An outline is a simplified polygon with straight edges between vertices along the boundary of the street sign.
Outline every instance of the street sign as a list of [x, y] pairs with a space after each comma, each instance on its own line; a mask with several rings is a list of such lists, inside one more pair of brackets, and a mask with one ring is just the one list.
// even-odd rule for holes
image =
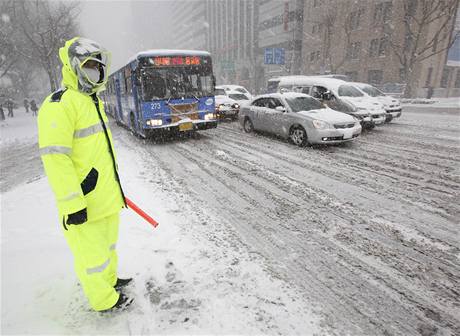
[[265, 48], [264, 57], [264, 64], [274, 64], [274, 49], [272, 48]]
[[285, 49], [283, 48], [265, 48], [264, 57], [264, 64], [275, 64], [284, 65], [285, 63]]
[[285, 49], [283, 48], [274, 48], [274, 63], [277, 64], [285, 64]]

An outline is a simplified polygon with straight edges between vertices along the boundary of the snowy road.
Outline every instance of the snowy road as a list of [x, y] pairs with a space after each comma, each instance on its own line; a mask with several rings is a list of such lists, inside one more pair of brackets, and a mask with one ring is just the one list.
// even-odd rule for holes
[[401, 335], [460, 334], [460, 253], [459, 234], [460, 146], [458, 116], [406, 113], [402, 119], [366, 134], [353, 144], [337, 147], [299, 149], [281, 140], [259, 134], [244, 134], [236, 123], [221, 123], [218, 129], [202, 133], [199, 139], [179, 140], [172, 143], [156, 144], [134, 139], [122, 131], [116, 135], [124, 145], [137, 152], [144, 161], [145, 177], [161, 184], [166, 192], [180, 196], [179, 202], [187, 202], [191, 209], [211, 209], [213, 220], [226, 223], [237, 232], [237, 236], [252, 252], [264, 256], [267, 268], [275, 275], [299, 288], [304, 300], [315, 303], [324, 313], [324, 327], [334, 334]]
[[[362, 135], [355, 142], [341, 146], [313, 148], [298, 148], [280, 139], [261, 134], [244, 134], [237, 123], [221, 123], [217, 129], [202, 132], [198, 138], [156, 143], [135, 138], [126, 131], [113, 125], [112, 129], [117, 147], [126, 152], [142, 167], [139, 174], [146, 183], [156, 187], [177, 203], [179, 214], [203, 223], [199, 229], [207, 239], [219, 245], [224, 237], [229, 240], [221, 247], [229, 250], [245, 248], [272, 276], [285, 282], [299, 295], [299, 301], [311, 306], [320, 316], [323, 333], [336, 335], [460, 335], [460, 244], [459, 233], [460, 203], [460, 115], [425, 113], [404, 113], [401, 119]], [[17, 167], [18, 147], [2, 146], [2, 162], [1, 191], [13, 189], [23, 168], [34, 176], [37, 168]], [[30, 160], [38, 160], [33, 146], [19, 148], [22, 156], [29, 154]]]

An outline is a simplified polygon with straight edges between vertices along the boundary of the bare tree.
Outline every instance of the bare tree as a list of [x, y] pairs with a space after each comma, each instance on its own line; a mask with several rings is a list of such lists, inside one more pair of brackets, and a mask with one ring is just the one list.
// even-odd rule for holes
[[460, 0], [408, 0], [403, 2], [404, 17], [403, 20], [404, 38], [402, 41], [395, 38], [390, 38], [389, 43], [394, 53], [397, 57], [402, 67], [407, 83], [404, 94], [405, 97], [411, 97], [413, 93], [413, 88], [417, 85], [414, 71], [420, 62], [435, 55], [445, 51], [450, 48], [459, 36], [459, 32], [453, 33], [453, 23], [455, 19]]
[[24, 37], [21, 45], [18, 51], [24, 58], [30, 62], [38, 63], [46, 73], [48, 77], [51, 90], [53, 91], [57, 89], [59, 76], [58, 72], [59, 66], [58, 50], [64, 43], [68, 39], [74, 36], [77, 29], [76, 22], [76, 17], [79, 13], [79, 4], [76, 2], [53, 2], [37, 0], [31, 1], [20, 0], [14, 2], [14, 11], [16, 27], [20, 30]]
[[[350, 16], [345, 17], [342, 22], [339, 17], [337, 6], [329, 5], [328, 6], [317, 23], [321, 30], [321, 44], [322, 48], [320, 53], [321, 67], [333, 73], [337, 72], [345, 63], [347, 60], [347, 53], [340, 54], [336, 53], [331, 53], [334, 47], [334, 43], [343, 41], [345, 45], [345, 50], [350, 45], [351, 37]], [[344, 35], [343, 37], [337, 35], [337, 26], [339, 26]]]
[[17, 35], [13, 26], [10, 15], [12, 12], [13, 4], [13, 0], [8, 0], [0, 3], [0, 78], [6, 76], [11, 70], [17, 60], [17, 52], [14, 41]]

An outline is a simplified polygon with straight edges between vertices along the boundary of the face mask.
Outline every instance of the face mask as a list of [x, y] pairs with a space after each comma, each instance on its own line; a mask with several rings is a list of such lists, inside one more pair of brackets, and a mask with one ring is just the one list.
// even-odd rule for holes
[[83, 71], [91, 82], [94, 84], [98, 83], [100, 79], [100, 71], [96, 69], [92, 68], [82, 68]]

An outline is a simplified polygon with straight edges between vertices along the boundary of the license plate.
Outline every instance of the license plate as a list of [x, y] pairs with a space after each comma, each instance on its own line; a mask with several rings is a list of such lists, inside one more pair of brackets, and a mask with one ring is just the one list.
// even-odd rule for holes
[[179, 131], [185, 131], [190, 130], [194, 127], [193, 126], [192, 122], [185, 122], [187, 123], [183, 123], [179, 124]]

